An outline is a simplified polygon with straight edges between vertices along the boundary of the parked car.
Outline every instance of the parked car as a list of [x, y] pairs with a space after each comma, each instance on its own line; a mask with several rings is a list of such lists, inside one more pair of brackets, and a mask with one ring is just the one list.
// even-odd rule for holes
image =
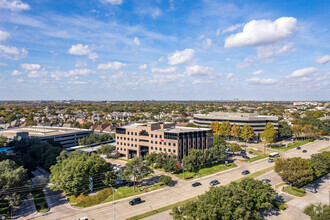
[[77, 220], [88, 220], [88, 218], [86, 217], [82, 217]]
[[210, 186], [211, 184], [211, 186], [220, 184], [221, 183], [217, 180], [212, 180], [209, 184]]
[[274, 162], [274, 160], [275, 159], [271, 158], [267, 161], [270, 163]]
[[128, 203], [132, 206], [138, 204], [140, 204], [142, 202], [141, 198], [136, 198], [132, 200]]
[[302, 148], [298, 146], [296, 149], [299, 150]]
[[263, 183], [268, 183], [272, 181], [269, 179], [263, 179], [263, 181], [262, 179]]
[[315, 188], [311, 187], [303, 187], [304, 190], [309, 192], [316, 193], [317, 193], [317, 190]]
[[196, 182], [192, 184], [192, 187], [196, 187], [202, 185], [200, 182]]
[[308, 150], [303, 150], [302, 153], [306, 153], [307, 151]]
[[245, 150], [241, 150], [240, 154], [242, 155], [246, 154], [246, 151]]
[[242, 175], [246, 175], [250, 174], [249, 170], [244, 170], [242, 173]]
[[253, 152], [251, 151], [249, 151], [249, 154], [253, 154]]
[[324, 136], [324, 140], [329, 141], [329, 138], [325, 137]]

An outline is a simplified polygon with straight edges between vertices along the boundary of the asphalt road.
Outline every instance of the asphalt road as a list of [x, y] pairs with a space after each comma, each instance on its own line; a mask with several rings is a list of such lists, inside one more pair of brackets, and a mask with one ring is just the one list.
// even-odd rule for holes
[[[272, 163], [267, 163], [268, 157], [251, 163], [238, 162], [238, 167], [195, 180], [178, 183], [175, 187], [168, 187], [154, 191], [139, 195], [145, 202], [141, 204], [132, 207], [128, 203], [132, 198], [127, 198], [115, 201], [115, 211], [116, 219], [123, 219], [147, 212], [153, 209], [156, 209], [188, 199], [204, 193], [205, 191], [209, 189], [209, 182], [214, 179], [220, 180], [220, 185], [227, 184], [242, 177], [241, 171], [247, 169], [252, 173], [269, 167], [275, 165]], [[68, 220], [77, 219], [81, 217], [88, 217], [88, 219], [102, 220], [103, 219], [113, 219], [113, 209], [112, 202], [85, 208], [74, 208], [66, 206], [60, 209], [60, 212], [55, 210], [55, 208], [51, 208], [47, 215], [36, 218], [38, 219], [59, 219]], [[310, 157], [311, 154], [316, 153], [321, 149], [328, 146], [330, 143], [329, 141], [321, 141], [317, 140], [317, 141], [304, 145], [301, 150], [294, 149], [284, 152], [280, 152], [282, 157], [293, 157], [298, 156], [306, 158]], [[278, 181], [276, 175], [270, 171], [258, 178], [268, 178], [272, 180], [271, 184], [276, 184]], [[202, 182], [202, 186], [192, 187], [191, 184], [196, 181]], [[302, 153], [303, 148], [307, 150], [307, 153]]]

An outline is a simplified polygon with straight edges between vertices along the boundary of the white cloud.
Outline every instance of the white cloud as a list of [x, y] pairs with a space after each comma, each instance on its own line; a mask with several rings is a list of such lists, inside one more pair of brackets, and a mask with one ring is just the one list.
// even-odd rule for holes
[[217, 29], [216, 34], [216, 36], [219, 36], [221, 32], [221, 29]]
[[118, 70], [122, 68], [127, 66], [127, 64], [119, 62], [115, 62], [117, 61], [113, 62], [109, 62], [104, 64], [99, 64], [97, 68], [100, 70], [107, 70], [109, 69], [114, 70]]
[[152, 8], [151, 14], [154, 19], [158, 17], [162, 14], [160, 9], [158, 8], [154, 8], [153, 10]]
[[69, 73], [70, 76], [85, 75], [90, 75], [92, 72], [92, 70], [88, 69], [76, 69], [74, 70], [70, 70]]
[[204, 47], [209, 48], [212, 44], [212, 40], [209, 38], [205, 38], [207, 39], [204, 39], [203, 43]]
[[28, 4], [21, 2], [23, 1], [17, 0], [0, 0], [0, 8], [8, 9], [12, 11], [17, 11], [26, 10], [30, 9], [30, 6]]
[[257, 84], [273, 84], [277, 82], [279, 80], [271, 79], [265, 79], [255, 78], [251, 78], [246, 80], [247, 83], [256, 85]]
[[227, 63], [228, 62], [232, 60], [230, 58], [226, 58]]
[[15, 47], [9, 47], [2, 45], [0, 45], [0, 56], [10, 59], [18, 60], [23, 58], [27, 56], [28, 55], [28, 51], [23, 48], [21, 49], [19, 49]]
[[86, 67], [87, 66], [87, 62], [83, 61], [77, 61], [75, 65], [75, 67], [79, 68], [82, 67]]
[[110, 3], [112, 5], [121, 5], [123, 2], [123, 0], [101, 0], [106, 3]]
[[158, 73], [162, 74], [167, 73], [172, 73], [177, 71], [177, 68], [175, 67], [170, 67], [166, 68], [152, 68], [151, 72], [152, 71], [154, 73]]
[[230, 73], [226, 75], [227, 80], [228, 79], [231, 79], [235, 76], [234, 73]]
[[190, 66], [186, 67], [186, 72], [185, 74], [189, 76], [202, 75], [206, 75], [210, 74], [214, 72], [214, 68], [213, 68], [206, 66], [196, 65], [192, 65], [194, 66]]
[[42, 68], [42, 69], [33, 70], [29, 72], [28, 77], [31, 78], [40, 78], [45, 76], [49, 73], [44, 69], [46, 68]]
[[10, 35], [8, 32], [2, 31], [0, 29], [0, 41], [3, 41], [7, 39]]
[[253, 71], [252, 75], [259, 75], [263, 73], [265, 71], [261, 70], [258, 70], [254, 72]]
[[140, 41], [138, 37], [135, 37], [133, 41], [135, 45], [140, 46]]
[[21, 72], [17, 70], [13, 70], [11, 73], [11, 75], [15, 76], [19, 76], [22, 75], [22, 72]]
[[116, 80], [117, 79], [123, 79], [127, 78], [127, 75], [123, 72], [121, 72], [117, 74], [112, 76], [112, 78]]
[[140, 65], [139, 68], [140, 69], [146, 69], [147, 68], [147, 64], [142, 64], [144, 65]]
[[194, 84], [210, 84], [213, 82], [209, 80], [204, 80], [198, 79], [196, 80], [195, 80], [191, 83]]
[[19, 78], [18, 77], [17, 82], [25, 82], [25, 79], [21, 78]]
[[9, 64], [5, 63], [0, 62], [0, 66], [9, 66], [7, 65]]
[[194, 50], [192, 49], [186, 49], [182, 51], [175, 50], [177, 51], [170, 55], [168, 55], [168, 64], [173, 65], [183, 64], [187, 62], [193, 58], [194, 54]]
[[67, 77], [73, 77], [72, 80], [76, 80], [79, 78], [76, 76], [84, 76], [89, 75], [93, 73], [93, 71], [89, 69], [75, 69], [67, 72], [62, 71], [58, 70], [51, 72], [51, 77], [57, 79], [55, 80], [60, 80]]
[[318, 72], [318, 69], [314, 67], [309, 67], [305, 68], [299, 69], [286, 76], [285, 78], [296, 78], [309, 76], [314, 74]]
[[68, 51], [69, 54], [76, 55], [88, 55], [88, 57], [89, 59], [94, 60], [98, 58], [98, 57], [97, 53], [93, 52], [92, 53], [93, 49], [94, 48], [90, 48], [89, 45], [76, 44], [78, 45], [72, 45], [70, 49]]
[[324, 55], [326, 56], [319, 57], [316, 61], [317, 63], [322, 64], [327, 64], [330, 60], [330, 55]]
[[41, 66], [38, 64], [22, 64], [20, 65], [22, 69], [23, 67], [23, 69], [32, 71], [33, 70], [39, 70]]
[[254, 46], [261, 45], [270, 44], [286, 39], [292, 35], [296, 31], [297, 27], [296, 28], [297, 21], [294, 17], [281, 17], [273, 22], [269, 20], [253, 20], [246, 24], [243, 29], [243, 32], [231, 35], [225, 39], [225, 48], [237, 47], [248, 46]]
[[[225, 33], [232, 32], [239, 28], [244, 26], [243, 22], [242, 24], [236, 24], [229, 27], [225, 29], [221, 32], [222, 34]], [[220, 33], [217, 35], [218, 36]]]
[[76, 45], [72, 45], [70, 49], [68, 51], [69, 54], [78, 55], [87, 55], [92, 51], [89, 47], [89, 45], [86, 45], [78, 44]]

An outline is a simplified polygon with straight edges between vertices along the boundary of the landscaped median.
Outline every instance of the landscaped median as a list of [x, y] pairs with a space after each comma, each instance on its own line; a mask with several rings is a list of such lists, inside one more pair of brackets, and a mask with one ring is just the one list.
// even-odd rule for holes
[[[193, 171], [185, 171], [184, 174], [184, 180], [190, 180], [195, 178], [199, 178], [223, 171], [232, 168], [237, 167], [237, 165], [233, 163], [229, 163], [227, 167], [224, 163], [219, 163], [221, 164], [206, 165], [195, 168]], [[175, 175], [181, 179], [183, 179], [183, 173], [181, 172]]]
[[277, 149], [275, 150], [285, 151], [301, 146], [310, 142], [312, 142], [316, 139], [308, 139], [304, 140], [298, 140], [294, 141], [293, 145], [292, 143], [287, 144], [289, 145], [288, 146], [287, 148], [286, 145], [282, 145], [282, 144], [277, 145], [267, 146], [268, 148]]
[[44, 212], [48, 211], [48, 205], [44, 194], [42, 190], [41, 189], [39, 190], [34, 190], [32, 191], [33, 199], [36, 209], [37, 212]]
[[253, 162], [258, 160], [263, 159], [269, 156], [269, 154], [265, 153], [259, 151], [251, 150], [253, 153], [253, 155], [257, 155], [256, 156], [246, 160], [241, 160], [244, 162]]
[[[87, 207], [103, 203], [109, 202], [113, 200], [112, 188], [105, 188], [100, 190], [94, 195], [87, 195], [84, 193], [82, 193], [78, 195], [72, 195], [67, 197], [70, 203], [71, 204], [75, 206], [82, 207]], [[163, 188], [167, 186], [161, 183], [160, 183], [155, 185], [140, 187], [136, 187], [134, 192], [134, 187], [115, 187], [115, 200], [123, 199], [124, 198], [141, 194], [162, 188]]]
[[285, 186], [287, 187], [283, 187], [283, 191], [288, 193], [289, 194], [295, 196], [302, 197], [306, 195], [306, 192], [302, 189], [300, 189], [296, 187]]

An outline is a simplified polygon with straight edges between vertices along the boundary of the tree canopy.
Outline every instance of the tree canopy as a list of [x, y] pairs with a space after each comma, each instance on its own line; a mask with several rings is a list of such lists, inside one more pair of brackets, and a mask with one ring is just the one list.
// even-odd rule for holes
[[97, 155], [92, 153], [92, 154], [87, 152], [83, 153], [76, 151], [73, 152], [68, 155], [64, 150], [57, 159], [57, 163], [50, 168], [51, 173], [50, 180], [53, 184], [52, 189], [55, 190], [63, 190], [67, 194], [71, 194], [79, 191], [83, 191], [88, 189], [89, 183], [89, 177], [92, 177], [95, 184], [99, 179], [101, 183], [101, 181], [107, 177], [114, 177], [111, 174], [112, 170], [111, 166], [103, 159]]
[[273, 202], [277, 194], [269, 184], [263, 184], [262, 181], [255, 180], [251, 178], [245, 178], [240, 183], [232, 182], [228, 185], [217, 187], [213, 187], [203, 195], [199, 196], [197, 200], [187, 202], [180, 206], [172, 209], [172, 215], [174, 219], [208, 219], [212, 220], [223, 219], [258, 219], [262, 210], [273, 208]]
[[311, 157], [311, 161], [314, 168], [316, 172], [315, 171], [316, 176], [322, 176], [330, 172], [330, 152], [328, 151], [323, 152], [318, 154], [316, 154]]
[[260, 134], [261, 138], [266, 142], [264, 143], [274, 143], [277, 131], [274, 129], [274, 125], [269, 122], [268, 122], [265, 127], [264, 132]]
[[291, 128], [288, 124], [287, 122], [283, 121], [284, 122], [279, 122], [278, 132], [280, 137], [291, 137], [293, 133], [292, 129]]
[[253, 129], [250, 125], [246, 124], [242, 127], [240, 135], [240, 137], [244, 139], [246, 143], [249, 139], [250, 139], [254, 137], [255, 134]]

